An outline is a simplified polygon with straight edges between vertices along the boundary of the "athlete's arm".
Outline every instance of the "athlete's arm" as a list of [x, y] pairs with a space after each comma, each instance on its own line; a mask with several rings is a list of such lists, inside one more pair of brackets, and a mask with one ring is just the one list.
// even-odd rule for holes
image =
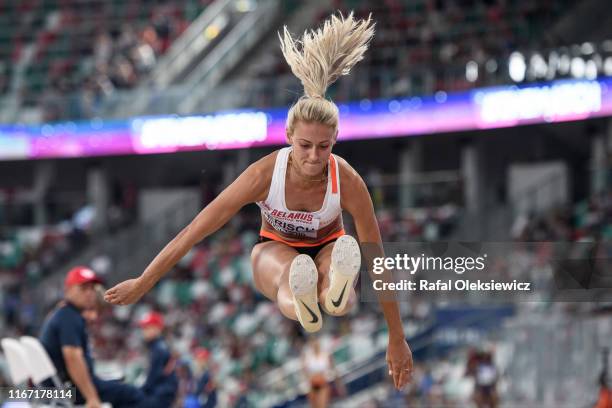
[[[342, 207], [350, 213], [354, 220], [357, 235], [359, 242], [370, 244], [364, 254], [365, 258], [370, 258], [376, 256], [384, 256], [382, 246], [382, 241], [371, 198], [364, 181], [353, 169], [347, 169], [346, 174], [341, 174], [341, 199]], [[398, 308], [397, 302], [389, 302], [383, 301], [381, 304], [384, 315], [388, 325], [390, 336], [404, 337], [403, 327]], [[367, 263], [370, 259], [366, 259]]]
[[233, 183], [226, 188], [209, 204], [173, 239], [167, 244], [148, 266], [140, 277], [123, 282], [107, 291], [105, 295], [105, 300], [114, 304], [130, 304], [135, 302], [155, 285], [163, 275], [167, 273], [195, 244], [216, 231], [228, 222], [241, 208], [247, 204], [264, 199], [270, 183], [271, 173], [269, 169], [270, 155], [249, 166]]
[[[349, 212], [353, 218], [358, 238], [363, 248], [367, 248], [363, 254], [367, 264], [372, 266], [374, 257], [383, 257], [384, 253], [380, 233], [371, 198], [364, 181], [344, 160], [339, 160], [341, 173], [341, 201], [343, 209]], [[389, 331], [389, 345], [387, 356], [390, 370], [393, 374], [394, 382], [397, 388], [402, 387], [410, 378], [408, 369], [412, 370], [412, 355], [407, 345], [397, 302], [389, 298], [388, 294], [383, 294], [379, 300]]]

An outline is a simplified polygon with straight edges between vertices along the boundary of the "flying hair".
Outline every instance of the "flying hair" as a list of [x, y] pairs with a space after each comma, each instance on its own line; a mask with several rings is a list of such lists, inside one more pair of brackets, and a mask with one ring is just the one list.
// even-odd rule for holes
[[326, 20], [321, 28], [305, 32], [301, 40], [295, 40], [284, 25], [283, 37], [279, 35], [283, 54], [293, 73], [303, 83], [305, 95], [309, 97], [324, 97], [326, 89], [342, 75], [348, 75], [352, 67], [361, 60], [374, 33], [374, 29], [370, 15], [367, 20], [354, 20], [352, 11], [347, 17], [332, 15], [330, 19]]
[[352, 67], [362, 59], [374, 34], [374, 24], [370, 15], [365, 19], [356, 20], [351, 12], [346, 18], [341, 14], [332, 16], [324, 22], [323, 26], [317, 29], [305, 31], [301, 39], [294, 39], [285, 26], [279, 37], [282, 52], [293, 73], [301, 82], [304, 88], [304, 96], [290, 109], [287, 120], [287, 133], [291, 135], [297, 121], [318, 122], [328, 125], [337, 130], [338, 118], [338, 108], [332, 101], [325, 99], [325, 93], [329, 86], [337, 80], [341, 75], [348, 75]]

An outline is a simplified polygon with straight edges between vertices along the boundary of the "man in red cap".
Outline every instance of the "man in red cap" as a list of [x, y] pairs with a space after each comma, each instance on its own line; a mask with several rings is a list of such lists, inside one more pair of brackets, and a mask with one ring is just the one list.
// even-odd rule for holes
[[81, 404], [85, 403], [87, 408], [97, 408], [101, 406], [101, 401], [110, 402], [114, 408], [129, 407], [134, 407], [144, 399], [144, 395], [139, 388], [116, 381], [105, 381], [96, 377], [93, 368], [93, 360], [90, 353], [86, 321], [83, 315], [84, 311], [94, 309], [98, 301], [95, 286], [101, 283], [100, 278], [89, 268], [82, 266], [77, 266], [69, 271], [64, 282], [64, 302], [48, 316], [43, 325], [41, 332], [40, 339], [52, 360], [62, 381], [70, 381], [77, 389], [76, 403]]
[[151, 401], [148, 406], [151, 408], [163, 408], [172, 406], [177, 394], [178, 388], [178, 379], [175, 373], [174, 366], [174, 362], [168, 347], [162, 336], [164, 325], [164, 320], [162, 314], [155, 312], [149, 312], [144, 315], [138, 323], [142, 330], [143, 334], [150, 356], [150, 364], [148, 374], [145, 382], [141, 389], [147, 395], [147, 399]]

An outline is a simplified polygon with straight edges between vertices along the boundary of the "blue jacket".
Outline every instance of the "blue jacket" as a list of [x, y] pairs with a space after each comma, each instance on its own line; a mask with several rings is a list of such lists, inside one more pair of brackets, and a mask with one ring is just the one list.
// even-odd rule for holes
[[163, 371], [171, 358], [170, 352], [165, 342], [162, 337], [158, 337], [147, 344], [150, 356], [150, 368], [145, 382], [141, 388], [146, 395], [154, 395], [159, 398], [169, 397], [173, 402], [178, 389], [178, 380], [174, 370], [170, 374], [166, 375]]

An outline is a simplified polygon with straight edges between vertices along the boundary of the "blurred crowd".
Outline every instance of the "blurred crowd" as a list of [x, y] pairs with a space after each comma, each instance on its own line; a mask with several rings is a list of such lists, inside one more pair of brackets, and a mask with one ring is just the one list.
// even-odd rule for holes
[[399, 391], [393, 388], [391, 384], [382, 384], [372, 388], [359, 402], [359, 406], [366, 408], [389, 408], [401, 406], [408, 406], [417, 408], [436, 407], [455, 407], [474, 406], [478, 408], [495, 408], [499, 406], [496, 389], [501, 376], [493, 345], [483, 347], [462, 347], [447, 356], [436, 358], [423, 362], [416, 362], [412, 383], [405, 389]]
[[[164, 316], [164, 334], [174, 355], [179, 386], [176, 407], [256, 405], [270, 396], [270, 389], [280, 392], [288, 384], [274, 386], [275, 370], [299, 356], [308, 340], [298, 326], [281, 315], [275, 305], [254, 290], [250, 268], [250, 253], [259, 229], [259, 217], [242, 213], [220, 232], [194, 247], [167, 276], [138, 305], [114, 308], [101, 303], [95, 313], [87, 316], [95, 359], [101, 372], [119, 374], [131, 383], [141, 381], [146, 367], [142, 334], [134, 328], [144, 315], [154, 310]], [[553, 24], [570, 1], [486, 0], [384, 0], [334, 0], [333, 9], [354, 10], [357, 17], [366, 17], [372, 11], [378, 30], [364, 61], [356, 66], [350, 81], [340, 81], [328, 91], [332, 99], [341, 101], [465, 89], [484, 84], [466, 79], [465, 64], [472, 60], [494, 73], [498, 70], [493, 59], [539, 41], [543, 30]], [[37, 32], [35, 56], [20, 94], [28, 104], [42, 103], [45, 121], [96, 116], [105, 98], [117, 91], [135, 88], [148, 74], [177, 37], [210, 1], [130, 2], [120, 20], [111, 16], [112, 1], [102, 10], [69, 1], [57, 8], [39, 9], [40, 1], [28, 0], [17, 6], [0, 5], [37, 17], [0, 41], [10, 41], [0, 55], [0, 96], [11, 87], [12, 70], [25, 51], [25, 31]], [[53, 272], [58, 270], [90, 243], [96, 209], [86, 204], [52, 225], [43, 227], [0, 228], [0, 302], [4, 311], [0, 320], [3, 336], [37, 335], [42, 318], [62, 297], [61, 287], [46, 288], [42, 303], [38, 286]], [[415, 383], [404, 392], [396, 393], [388, 383], [381, 386], [380, 395], [368, 402], [373, 406], [394, 406], [408, 402], [423, 406], [471, 400], [478, 406], [497, 404], [495, 389], [499, 376], [492, 350], [463, 350], [457, 356], [416, 364]], [[612, 237], [612, 191], [594, 195], [580, 202], [539, 213], [517, 215], [509, 233], [515, 241], [610, 241]], [[385, 328], [376, 305], [363, 302], [343, 319], [327, 318], [321, 342], [338, 365], [372, 356], [385, 341]], [[461, 216], [461, 207], [451, 203], [434, 206], [425, 204], [419, 208], [399, 210], [380, 205], [377, 216], [383, 240], [393, 242], [445, 240], [451, 236]], [[284, 84], [296, 83], [277, 46], [268, 59], [248, 74], [259, 79], [242, 103], [258, 107], [289, 104], [295, 96]], [[537, 252], [535, 257], [493, 261], [492, 270], [510, 279], [524, 273], [535, 275], [547, 269], [550, 252]], [[111, 234], [135, 221], [135, 191], [121, 204], [113, 205], [106, 217]], [[409, 304], [405, 314], [413, 323], [426, 322], [431, 304]], [[113, 269], [103, 253], [89, 265], [102, 276], [109, 276]], [[66, 54], [56, 59], [49, 50], [67, 40]], [[0, 221], [11, 220], [4, 207], [0, 207]], [[325, 8], [316, 18], [321, 22], [331, 11]], [[379, 205], [384, 200], [374, 191], [373, 200]], [[0, 374], [0, 387], [10, 383]]]
[[[165, 336], [178, 360], [179, 393], [178, 406], [188, 406], [199, 380], [203, 364], [209, 379], [199, 392], [202, 400], [213, 398], [226, 406], [240, 406], [241, 401], [256, 404], [269, 396], [268, 384], [263, 381], [267, 374], [299, 354], [307, 340], [297, 325], [282, 317], [277, 308], [254, 290], [250, 268], [250, 251], [257, 238], [259, 218], [247, 211], [234, 218], [225, 228], [192, 249], [166, 277], [134, 307], [101, 307], [94, 319], [90, 319], [94, 356], [102, 369], [112, 369], [118, 359], [126, 362], [121, 368], [126, 379], [136, 382], [146, 366], [142, 353], [143, 341], [138, 331], [131, 330], [142, 315], [152, 311], [161, 311], [165, 320]], [[48, 309], [36, 299], [33, 285], [73, 254], [72, 250], [86, 241], [92, 213], [84, 207], [69, 220], [54, 227], [22, 229], [2, 238], [0, 262], [2, 285], [0, 296], [4, 308], [3, 331], [6, 335], [36, 334], [41, 319]], [[610, 239], [612, 207], [612, 193], [594, 195], [562, 212], [557, 210], [534, 217], [526, 223], [518, 219], [513, 227], [517, 241]], [[384, 241], [403, 242], [414, 240], [433, 241], [449, 237], [460, 215], [459, 207], [449, 204], [444, 206], [400, 211], [382, 209], [376, 212]], [[372, 345], [380, 343], [385, 327], [375, 311], [375, 305], [364, 302], [345, 319], [326, 319], [325, 341], [338, 364], [368, 355], [362, 350], [375, 350]], [[503, 261], [490, 263], [500, 276], [515, 278], [526, 270], [531, 277], [548, 264], [550, 252], [539, 251], [535, 257], [515, 262]], [[423, 365], [423, 377], [408, 398], [436, 399], [442, 384]], [[407, 309], [412, 322], [424, 321], [428, 314], [426, 305], [412, 305]], [[92, 262], [92, 268], [104, 276], [109, 272], [108, 261], [102, 256]], [[61, 299], [61, 289], [47, 290], [46, 300]]]
[[590, 242], [603, 240], [609, 242], [612, 238], [612, 191], [604, 191], [572, 205], [553, 208], [543, 214], [520, 214], [515, 218], [511, 231], [513, 239], [524, 241], [583, 241]]
[[166, 2], [139, 0], [129, 2], [107, 1], [102, 2], [25, 0], [21, 2], [0, 2], [0, 15], [3, 19], [1, 23], [7, 29], [0, 29], [0, 96], [13, 90], [24, 106], [37, 106], [43, 108], [42, 122], [70, 118], [95, 117], [101, 100], [117, 90], [134, 88], [148, 73], [173, 42], [212, 0], [185, 0]]
[[[4, 196], [5, 200], [0, 207], [0, 275], [0, 302], [5, 312], [0, 320], [0, 329], [7, 334], [34, 334], [49, 304], [43, 304], [35, 291], [37, 287], [87, 248], [101, 232], [112, 234], [131, 225], [136, 221], [137, 193], [131, 184], [115, 184], [110, 205], [101, 229], [99, 215], [92, 204], [83, 204], [84, 199], [79, 198], [69, 203], [60, 200], [58, 205], [53, 205], [54, 199], [47, 202], [47, 218], [50, 222], [40, 226], [35, 226], [30, 206], [23, 203], [16, 203]], [[91, 262], [99, 273], [105, 274], [110, 267], [109, 259], [101, 252]], [[62, 294], [61, 293], [45, 293], [45, 302], [57, 300]]]
[[[485, 85], [483, 76], [471, 81], [466, 76], [466, 64], [471, 61], [488, 68], [487, 80], [508, 81], [508, 74], [495, 60], [507, 56], [513, 51], [541, 45], [543, 32], [555, 22], [567, 9], [570, 1], [486, 0], [455, 0], [451, 1], [429, 0], [418, 1], [392, 0], [381, 1], [365, 0], [334, 0], [332, 8], [322, 9], [317, 18], [318, 23], [324, 22], [332, 10], [340, 10], [347, 14], [354, 9], [356, 17], [367, 18], [370, 13], [376, 22], [376, 34], [364, 59], [351, 70], [350, 80], [341, 79], [329, 89], [328, 96], [337, 101], [345, 101], [414, 95], [427, 95], [440, 91], [457, 91]], [[285, 105], [293, 102], [296, 94], [285, 90], [297, 88], [297, 83], [290, 74], [290, 70], [279, 49], [275, 49], [251, 73], [252, 79], [270, 79], [261, 83], [262, 90], [256, 82], [244, 106], [264, 107]]]
[[[565, 0], [533, 2], [525, 0], [424, 0], [420, 1], [388, 0], [381, 2], [369, 0], [335, 0], [332, 6], [321, 9], [315, 23], [321, 23], [333, 10], [354, 11], [357, 17], [366, 17], [371, 13], [377, 22], [376, 35], [364, 61], [357, 65], [351, 74], [351, 81], [341, 80], [328, 91], [329, 96], [338, 101], [397, 96], [432, 94], [439, 90], [450, 91], [467, 89], [484, 84], [479, 78], [470, 81], [466, 77], [466, 65], [470, 60], [488, 69], [487, 79], [507, 80], [508, 75], [496, 62], [497, 58], [507, 57], [511, 51], [541, 45], [543, 31], [552, 26], [572, 2]], [[50, 10], [36, 8], [36, 0], [30, 0], [32, 13], [39, 14], [38, 19], [50, 21], [45, 27], [29, 26], [29, 30], [39, 31], [38, 38], [30, 39], [37, 47], [37, 61], [29, 68], [21, 95], [26, 104], [43, 104], [45, 121], [95, 117], [104, 99], [116, 90], [133, 88], [147, 75], [172, 42], [211, 0], [189, 0], [155, 3], [144, 1], [131, 2], [125, 12], [115, 16], [110, 10], [115, 6], [109, 1], [101, 11], [76, 3]], [[284, 105], [292, 102], [295, 94], [286, 90], [297, 84], [278, 48], [273, 51], [245, 73], [246, 93], [241, 106], [264, 107]], [[0, 91], [9, 89], [11, 61], [17, 62], [29, 40], [26, 33], [17, 37], [11, 34], [1, 41], [12, 41], [5, 57], [0, 54]], [[66, 48], [58, 59], [49, 52], [53, 47]], [[71, 35], [71, 27], [79, 27], [79, 36]], [[82, 32], [87, 21], [90, 28]]]
[[377, 214], [381, 234], [388, 242], [404, 242], [417, 240], [432, 241], [443, 239], [450, 236], [460, 217], [460, 208], [453, 204], [447, 204], [439, 207], [420, 208], [397, 210], [381, 210]]
[[[205, 355], [219, 389], [215, 397], [232, 406], [248, 396], [252, 402], [269, 394], [258, 381], [263, 373], [281, 365], [288, 359], [299, 354], [306, 340], [298, 326], [283, 317], [274, 305], [254, 290], [250, 267], [250, 251], [256, 241], [259, 222], [258, 214], [241, 214], [222, 230], [192, 249], [157, 287], [134, 307], [101, 308], [94, 319], [90, 319], [94, 355], [101, 367], [112, 366], [118, 359], [128, 362], [123, 366], [127, 379], [136, 380], [143, 370], [142, 339], [132, 328], [141, 315], [153, 310], [162, 312], [165, 319], [165, 334], [178, 358], [179, 400], [184, 404], [198, 380], [194, 377], [196, 355]], [[36, 298], [31, 284], [40, 281], [44, 275], [23, 277], [43, 262], [38, 256], [56, 260], [47, 265], [48, 269], [57, 268], [66, 258], [55, 258], [48, 254], [71, 254], [70, 236], [74, 233], [74, 222], [66, 222], [61, 234], [37, 236], [37, 242], [32, 242], [32, 235], [43, 230], [35, 228], [30, 229], [30, 240], [2, 241], [5, 249], [1, 258], [6, 281], [0, 294], [5, 309], [4, 334], [14, 336], [36, 333], [47, 308]], [[335, 355], [338, 362], [348, 361], [358, 355], [364, 356], [363, 341], [371, 342], [385, 325], [367, 303], [346, 319], [329, 319], [326, 328], [327, 343], [338, 346], [337, 342], [346, 335], [352, 339]], [[443, 224], [454, 213], [442, 212], [434, 217], [424, 215], [435, 212], [428, 211], [420, 215], [413, 215], [404, 222], [412, 224], [411, 236], [415, 238], [436, 223]], [[402, 234], [392, 228], [393, 222], [384, 211], [379, 214], [383, 235], [389, 234], [389, 239], [401, 239]], [[109, 270], [108, 261], [99, 256], [90, 266], [104, 277]], [[86, 219], [81, 210], [79, 229], [81, 236], [74, 242], [83, 243], [88, 233]], [[61, 287], [46, 290], [45, 299], [55, 302], [61, 298]], [[424, 318], [416, 308], [410, 311], [415, 319]], [[19, 256], [15, 251], [27, 252], [28, 256]]]
[[[98, 30], [94, 37], [89, 62], [78, 75], [66, 75], [64, 67], [52, 68], [49, 73], [48, 85], [44, 90], [41, 98], [45, 116], [43, 121], [51, 121], [71, 117], [94, 117], [98, 116], [102, 100], [119, 90], [134, 88], [154, 67], [159, 57], [165, 53], [174, 39], [178, 37], [186, 28], [190, 22], [184, 17], [182, 10], [171, 3], [158, 5], [151, 10], [149, 21], [136, 25], [127, 21], [118, 27]], [[68, 106], [72, 109], [67, 112], [63, 103], [68, 97], [73, 102]]]
[[[197, 361], [205, 360], [211, 386], [203, 387], [203, 399], [211, 397], [233, 406], [242, 400], [256, 403], [268, 394], [261, 380], [269, 372], [300, 353], [307, 340], [299, 328], [281, 315], [274, 305], [255, 291], [250, 270], [250, 251], [256, 241], [259, 219], [252, 214], [241, 214], [221, 231], [193, 248], [164, 280], [139, 303], [132, 307], [101, 307], [96, 318], [90, 321], [94, 354], [101, 367], [112, 367], [118, 359], [127, 362], [122, 368], [127, 379], [136, 380], [143, 373], [142, 337], [132, 329], [140, 317], [149, 311], [160, 311], [165, 317], [165, 335], [178, 360], [179, 396], [183, 407], [198, 381], [194, 374]], [[40, 281], [46, 271], [52, 270], [70, 255], [74, 245], [82, 245], [87, 234], [87, 216], [82, 212], [71, 221], [52, 228], [22, 230], [11, 237], [2, 239], [0, 263], [3, 289], [0, 294], [4, 309], [3, 332], [9, 335], [36, 334], [37, 326], [46, 309], [35, 297], [31, 284]], [[575, 205], [562, 216], [556, 211], [542, 215], [519, 228], [516, 221], [513, 231], [521, 231], [516, 240], [582, 240], [592, 238], [610, 239], [611, 219], [611, 193], [594, 196]], [[450, 204], [439, 208], [417, 209], [401, 212], [380, 209], [377, 214], [383, 239], [387, 241], [434, 240], [447, 238], [460, 214], [458, 209]], [[325, 335], [330, 349], [336, 348], [335, 359], [338, 364], [363, 354], [363, 345], [380, 342], [377, 338], [385, 326], [367, 301], [345, 319], [330, 319], [326, 320]], [[515, 270], [534, 272], [545, 267], [550, 254], [543, 252], [528, 261], [492, 263], [492, 268], [502, 275], [516, 278]], [[418, 305], [410, 305], [411, 320], [417, 322], [427, 318], [427, 311]], [[104, 276], [110, 266], [98, 258], [91, 266]], [[434, 380], [427, 388], [426, 395], [437, 392]], [[61, 299], [59, 288], [55, 294], [47, 293], [47, 299]], [[425, 387], [428, 376], [423, 373], [425, 383], [418, 385]]]

